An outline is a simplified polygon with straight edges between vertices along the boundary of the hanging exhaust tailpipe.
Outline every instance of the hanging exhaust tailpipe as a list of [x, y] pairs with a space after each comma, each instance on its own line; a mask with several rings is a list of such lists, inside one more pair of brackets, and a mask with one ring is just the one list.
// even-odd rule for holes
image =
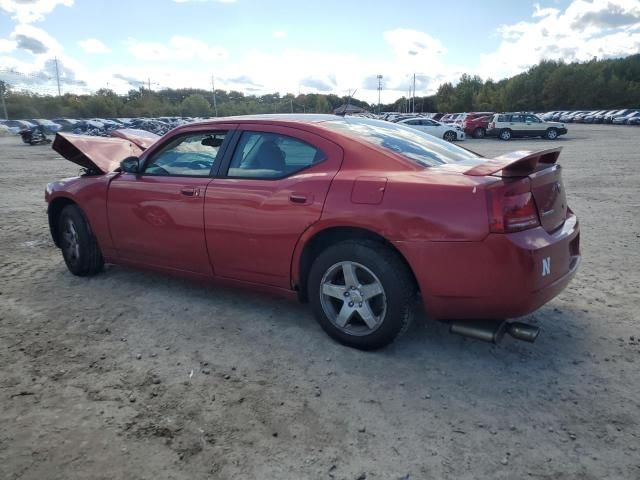
[[531, 343], [535, 342], [535, 341], [539, 334], [540, 330], [539, 328], [531, 325], [519, 322], [513, 322], [508, 324], [507, 331], [513, 338]]
[[499, 343], [503, 336], [505, 331], [506, 323], [504, 320], [458, 320], [452, 321], [450, 328], [450, 333], [452, 333], [477, 339], [496, 344]]
[[514, 322], [510, 323], [504, 320], [488, 320], [455, 320], [450, 323], [450, 333], [461, 335], [496, 344], [501, 341], [505, 333], [507, 333], [516, 339], [533, 343], [539, 335], [539, 328], [534, 326], [519, 322]]

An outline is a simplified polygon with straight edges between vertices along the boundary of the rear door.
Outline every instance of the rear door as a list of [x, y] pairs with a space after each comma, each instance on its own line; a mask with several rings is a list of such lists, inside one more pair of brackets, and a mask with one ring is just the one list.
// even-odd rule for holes
[[511, 130], [514, 137], [527, 136], [528, 132], [524, 120], [524, 115], [520, 114], [511, 114], [508, 124]]
[[320, 218], [330, 183], [341, 166], [343, 153], [338, 145], [322, 137], [296, 128], [255, 124], [240, 125], [232, 150], [220, 172], [220, 177], [213, 180], [206, 189], [204, 218], [207, 246], [217, 276], [286, 288], [290, 288], [291, 261], [295, 246], [302, 233]]

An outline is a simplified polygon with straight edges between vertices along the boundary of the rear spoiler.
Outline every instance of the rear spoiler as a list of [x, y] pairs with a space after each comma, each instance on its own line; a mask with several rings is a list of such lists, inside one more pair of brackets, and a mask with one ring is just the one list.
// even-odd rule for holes
[[557, 147], [555, 148], [542, 150], [534, 152], [528, 151], [515, 151], [486, 161], [464, 172], [465, 175], [476, 176], [487, 176], [502, 171], [502, 176], [522, 176], [527, 175], [535, 170], [538, 164], [547, 164], [551, 165], [555, 164], [563, 147]]

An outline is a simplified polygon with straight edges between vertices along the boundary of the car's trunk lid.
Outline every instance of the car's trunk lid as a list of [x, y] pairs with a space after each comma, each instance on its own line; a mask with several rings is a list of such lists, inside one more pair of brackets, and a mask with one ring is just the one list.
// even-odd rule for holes
[[538, 212], [541, 225], [548, 232], [554, 231], [563, 224], [567, 214], [567, 204], [561, 176], [561, 167], [556, 162], [561, 151], [561, 147], [534, 152], [528, 151], [517, 151], [494, 158], [481, 163], [465, 171], [465, 175], [478, 176], [493, 176], [505, 178], [512, 177], [529, 177], [531, 190]]
[[156, 141], [159, 137], [151, 133], [139, 130], [127, 129], [112, 132], [113, 137], [106, 137], [82, 135], [67, 133], [57, 133], [51, 148], [68, 160], [92, 171], [98, 171], [102, 173], [108, 173], [118, 168], [121, 161], [127, 157], [138, 156], [149, 146]]

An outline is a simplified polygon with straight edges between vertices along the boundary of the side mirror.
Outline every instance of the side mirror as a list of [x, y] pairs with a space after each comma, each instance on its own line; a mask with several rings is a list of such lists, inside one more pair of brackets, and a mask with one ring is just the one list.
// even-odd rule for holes
[[120, 162], [120, 167], [123, 172], [135, 174], [139, 173], [139, 161], [138, 157], [131, 156], [125, 159]]

